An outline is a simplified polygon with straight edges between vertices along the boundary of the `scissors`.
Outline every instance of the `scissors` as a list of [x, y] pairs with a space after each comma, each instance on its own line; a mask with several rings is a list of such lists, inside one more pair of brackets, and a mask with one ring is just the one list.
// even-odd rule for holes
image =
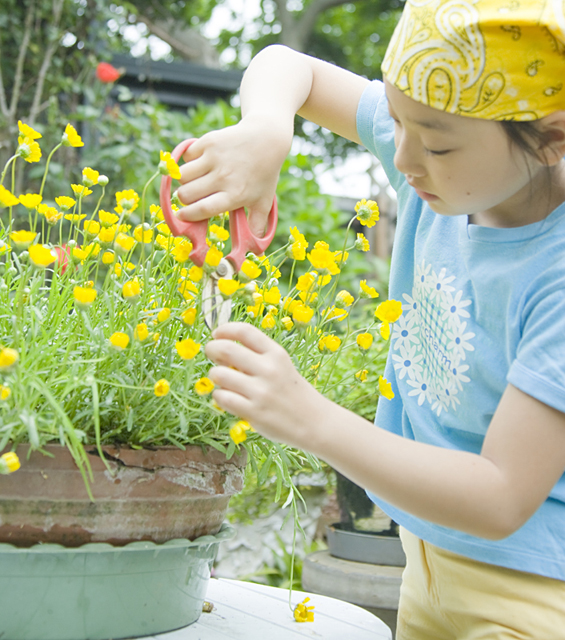
[[[262, 238], [255, 236], [249, 228], [245, 211], [242, 206], [229, 214], [229, 227], [232, 246], [230, 253], [221, 260], [216, 269], [207, 279], [204, 286], [202, 298], [202, 308], [207, 326], [212, 329], [228, 321], [231, 315], [231, 298], [224, 300], [217, 285], [219, 278], [232, 278], [235, 272], [239, 271], [248, 251], [258, 255], [264, 253], [273, 240], [278, 220], [278, 210], [276, 196], [269, 214], [266, 233]], [[180, 220], [173, 212], [171, 202], [171, 176], [162, 176], [160, 191], [160, 204], [166, 222], [174, 236], [184, 236], [189, 239], [193, 247], [189, 257], [195, 265], [202, 267], [209, 248], [206, 242], [208, 219], [194, 222]], [[178, 144], [170, 154], [177, 162], [195, 140], [194, 138], [185, 140]]]

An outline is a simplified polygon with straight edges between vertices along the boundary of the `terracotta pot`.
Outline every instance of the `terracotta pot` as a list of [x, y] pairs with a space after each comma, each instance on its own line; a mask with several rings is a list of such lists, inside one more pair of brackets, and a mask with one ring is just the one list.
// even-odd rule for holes
[[242, 489], [246, 454], [234, 455], [230, 460], [214, 449], [203, 450], [200, 446], [190, 446], [184, 450], [174, 447], [138, 450], [108, 446], [103, 447], [110, 471], [99, 456], [95, 447], [86, 447], [94, 478], [91, 483], [94, 502], [89, 499], [82, 476], [67, 448], [57, 445], [48, 445], [44, 448], [48, 455], [29, 450], [29, 445], [21, 445], [16, 449], [23, 466], [15, 474], [0, 477], [0, 541], [20, 547], [29, 547], [39, 542], [57, 543], [71, 548], [92, 542], [106, 542], [113, 545], [124, 545], [133, 541], [148, 540], [159, 543], [178, 538], [193, 539], [218, 532], [224, 519], [230, 497]]

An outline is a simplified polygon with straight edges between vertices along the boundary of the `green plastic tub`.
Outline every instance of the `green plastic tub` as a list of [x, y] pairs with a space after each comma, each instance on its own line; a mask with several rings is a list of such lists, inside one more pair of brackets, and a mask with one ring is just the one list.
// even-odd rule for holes
[[78, 548], [68, 548], [55, 544], [43, 544], [24, 549], [0, 543], [0, 639], [5, 640], [112, 640], [158, 634], [184, 627], [196, 621], [201, 613], [211, 569], [220, 542], [232, 538], [235, 532], [231, 526], [224, 524], [218, 534], [203, 536], [193, 541], [178, 539], [157, 545], [151, 542], [134, 542], [122, 547], [101, 543], [91, 543]]

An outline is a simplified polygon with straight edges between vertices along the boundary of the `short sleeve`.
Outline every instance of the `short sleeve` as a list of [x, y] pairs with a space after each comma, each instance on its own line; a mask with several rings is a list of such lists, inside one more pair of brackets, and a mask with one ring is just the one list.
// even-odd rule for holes
[[[551, 292], [544, 292], [542, 287], [528, 306], [523, 325], [521, 338], [516, 351], [516, 357], [509, 370], [507, 381], [525, 393], [554, 408], [565, 413], [565, 287], [553, 286]], [[552, 281], [565, 284], [564, 277]]]
[[394, 142], [394, 122], [390, 116], [383, 82], [376, 80], [369, 84], [362, 94], [357, 111], [357, 131], [362, 144], [381, 161], [385, 172], [393, 188], [397, 191], [405, 182], [405, 178], [394, 166], [395, 147]]

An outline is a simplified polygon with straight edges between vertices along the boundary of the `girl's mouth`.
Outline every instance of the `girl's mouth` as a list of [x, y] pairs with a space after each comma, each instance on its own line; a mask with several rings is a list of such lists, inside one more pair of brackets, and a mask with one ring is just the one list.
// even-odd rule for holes
[[415, 191], [419, 198], [426, 201], [433, 201], [438, 199], [438, 196], [435, 195], [414, 187]]

